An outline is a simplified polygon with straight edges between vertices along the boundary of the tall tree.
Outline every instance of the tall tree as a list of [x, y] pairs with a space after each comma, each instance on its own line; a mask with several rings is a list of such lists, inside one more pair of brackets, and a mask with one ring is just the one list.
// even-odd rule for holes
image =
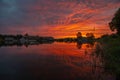
[[116, 30], [118, 35], [120, 35], [120, 7], [115, 14], [113, 18], [109, 24], [109, 26], [112, 31]]

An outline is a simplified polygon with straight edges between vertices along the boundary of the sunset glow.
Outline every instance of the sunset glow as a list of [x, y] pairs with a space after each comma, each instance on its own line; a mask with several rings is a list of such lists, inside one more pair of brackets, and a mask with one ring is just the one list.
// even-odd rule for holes
[[81, 32], [83, 36], [90, 32], [94, 33], [95, 37], [99, 37], [104, 34], [108, 34], [112, 33], [109, 28], [108, 24], [111, 20], [115, 12], [120, 6], [120, 1], [118, 0], [1, 0], [0, 3], [0, 33], [3, 34], [24, 34], [26, 33], [34, 35], [47, 36], [52, 36], [56, 38], [65, 37], [76, 37], [76, 33], [79, 31]]

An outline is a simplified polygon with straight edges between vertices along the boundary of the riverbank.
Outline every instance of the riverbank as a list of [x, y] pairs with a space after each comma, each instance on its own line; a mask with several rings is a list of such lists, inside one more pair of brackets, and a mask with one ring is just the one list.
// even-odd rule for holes
[[102, 36], [99, 40], [98, 38], [98, 42], [100, 42], [103, 48], [103, 58], [105, 62], [105, 64], [104, 62], [105, 66], [106, 70], [107, 70], [118, 75], [120, 75], [120, 36], [114, 35], [110, 35], [108, 36], [107, 34], [106, 36]]

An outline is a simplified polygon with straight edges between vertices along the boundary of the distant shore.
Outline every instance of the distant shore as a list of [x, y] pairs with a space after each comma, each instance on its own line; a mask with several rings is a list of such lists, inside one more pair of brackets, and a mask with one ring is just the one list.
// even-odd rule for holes
[[28, 46], [26, 45], [32, 45], [45, 44], [49, 44], [55, 42], [64, 42], [68, 43], [72, 42], [85, 43], [90, 43], [95, 41], [95, 38], [87, 37], [83, 37], [73, 38], [69, 37], [65, 38], [59, 38], [55, 39], [55, 38], [50, 36], [48, 37], [40, 36], [36, 35], [38, 36], [33, 36], [26, 34], [24, 35], [0, 35], [0, 45], [7, 45], [5, 46], [9, 45], [7, 46], [12, 45], [16, 45], [20, 46], [24, 45]]

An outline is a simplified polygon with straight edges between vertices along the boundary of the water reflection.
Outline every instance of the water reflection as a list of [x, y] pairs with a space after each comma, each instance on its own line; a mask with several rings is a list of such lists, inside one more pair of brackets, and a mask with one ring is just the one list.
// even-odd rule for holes
[[19, 47], [14, 46], [10, 47], [9, 46], [7, 47], [4, 46], [0, 48], [0, 76], [2, 76], [0, 80], [5, 80], [9, 79], [16, 80], [25, 80], [23, 79], [30, 80], [91, 80], [115, 80], [115, 76], [112, 74], [105, 72], [104, 67], [104, 61], [102, 58], [102, 48], [101, 48], [99, 43], [94, 43], [90, 44], [86, 43], [60, 43], [54, 42], [56, 43], [49, 44], [33, 45], [26, 48], [25, 46]]
[[82, 43], [81, 42], [77, 42], [77, 48], [80, 49], [81, 49], [82, 45]]
[[50, 44], [54, 43], [54, 41], [50, 41], [38, 42], [28, 42], [22, 43], [18, 41], [16, 42], [6, 41], [1, 43], [0, 42], [0, 47], [2, 47], [7, 46], [5, 47], [10, 46], [16, 46], [20, 47], [25, 46], [27, 47], [33, 45], [37, 45], [46, 44]]

